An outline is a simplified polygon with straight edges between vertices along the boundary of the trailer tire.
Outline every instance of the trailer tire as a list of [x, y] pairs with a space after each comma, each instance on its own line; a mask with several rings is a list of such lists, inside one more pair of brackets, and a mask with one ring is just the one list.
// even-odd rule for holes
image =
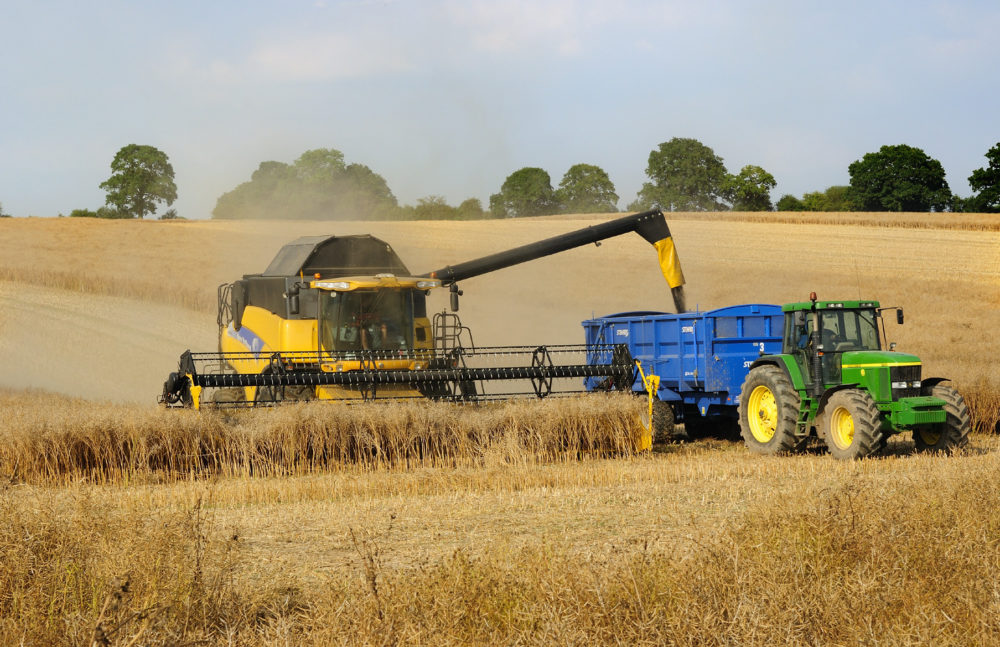
[[675, 417], [673, 409], [669, 403], [657, 399], [653, 399], [652, 420], [653, 443], [666, 443], [680, 439], [675, 430]]
[[837, 459], [846, 460], [860, 459], [877, 453], [884, 445], [884, 435], [881, 430], [881, 415], [874, 401], [868, 392], [854, 388], [848, 388], [833, 393], [825, 405], [821, 420], [821, 433], [831, 454]]
[[739, 404], [739, 421], [740, 431], [746, 445], [752, 452], [771, 455], [795, 451], [802, 441], [795, 435], [801, 399], [785, 372], [773, 365], [763, 365], [752, 369], [743, 382]]
[[951, 452], [966, 445], [971, 427], [970, 414], [962, 396], [952, 387], [941, 384], [937, 384], [923, 390], [923, 394], [939, 398], [945, 401], [946, 421], [942, 424], [914, 429], [913, 435], [917, 451], [924, 452]]

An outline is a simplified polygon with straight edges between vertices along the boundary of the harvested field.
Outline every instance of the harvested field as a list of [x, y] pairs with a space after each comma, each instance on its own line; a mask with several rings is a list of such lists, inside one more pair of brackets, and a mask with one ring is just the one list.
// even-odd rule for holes
[[[1000, 339], [1000, 216], [929, 214], [777, 214], [671, 214], [668, 219], [686, 275], [689, 304], [708, 309], [736, 303], [801, 301], [813, 289], [823, 297], [871, 297], [906, 308], [906, 326], [889, 326], [890, 338], [925, 360], [925, 373], [952, 377], [972, 408], [975, 428], [968, 447], [952, 457], [914, 454], [910, 438], [894, 438], [885, 456], [856, 463], [836, 462], [818, 448], [780, 459], [753, 456], [739, 444], [713, 440], [658, 446], [650, 456], [624, 450], [636, 402], [559, 400], [462, 409], [415, 402], [340, 408], [320, 405], [227, 415], [158, 410], [152, 402], [181, 351], [215, 349], [215, 285], [263, 268], [281, 244], [302, 234], [370, 232], [391, 242], [413, 272], [421, 272], [582, 227], [599, 216], [456, 223], [170, 222], [0, 219], [0, 462], [0, 644], [143, 644], [595, 644], [762, 645], [790, 644], [991, 645], [1000, 640], [1000, 488], [994, 475], [1000, 470]], [[580, 342], [580, 320], [595, 314], [671, 306], [649, 245], [632, 235], [463, 282], [462, 314], [481, 344]]]

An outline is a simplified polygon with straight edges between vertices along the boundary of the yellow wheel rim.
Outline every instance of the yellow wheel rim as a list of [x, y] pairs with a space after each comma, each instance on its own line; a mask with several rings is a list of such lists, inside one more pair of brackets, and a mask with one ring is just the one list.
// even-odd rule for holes
[[922, 442], [928, 446], [935, 446], [940, 440], [942, 435], [940, 432], [929, 429], [921, 429], [917, 432], [920, 436]]
[[773, 392], [766, 386], [761, 385], [756, 387], [751, 393], [749, 399], [747, 417], [752, 435], [759, 443], [769, 443], [774, 436], [778, 421], [778, 408]]
[[837, 407], [830, 415], [830, 435], [833, 442], [839, 449], [847, 449], [852, 445], [855, 433], [855, 427], [852, 415], [845, 407]]

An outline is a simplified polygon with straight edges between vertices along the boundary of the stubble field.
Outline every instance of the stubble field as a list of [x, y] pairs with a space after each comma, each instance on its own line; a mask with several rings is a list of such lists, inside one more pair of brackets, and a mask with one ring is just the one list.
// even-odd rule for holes
[[[764, 459], [722, 440], [659, 447], [649, 456], [632, 456], [620, 438], [635, 402], [524, 403], [502, 412], [456, 413], [433, 407], [359, 412], [347, 431], [333, 429], [330, 406], [224, 418], [158, 410], [152, 402], [181, 351], [214, 349], [215, 286], [264, 267], [282, 244], [300, 235], [371, 233], [390, 242], [413, 272], [423, 272], [574, 229], [603, 217], [560, 217], [494, 222], [333, 223], [141, 222], [0, 220], [0, 466], [0, 643], [77, 644], [104, 634], [108, 644], [282, 644], [644, 643], [649, 644], [993, 644], [1000, 634], [1000, 485], [1000, 444], [995, 435], [999, 405], [1000, 217], [938, 214], [866, 217], [858, 214], [809, 215], [673, 214], [668, 219], [687, 279], [688, 305], [708, 309], [736, 303], [801, 301], [813, 290], [825, 298], [873, 297], [906, 308], [906, 326], [889, 326], [889, 338], [924, 358], [925, 374], [951, 376], [973, 406], [977, 426], [968, 449], [955, 456], [914, 455], [908, 437], [892, 441], [887, 456], [854, 464], [837, 463], [817, 449], [798, 456]], [[632, 309], [670, 309], [670, 298], [648, 244], [632, 235], [465, 281], [461, 313], [481, 344], [582, 342], [581, 319]], [[291, 461], [304, 432], [333, 448], [352, 447], [362, 430], [400, 460]], [[397, 450], [432, 428], [438, 449], [415, 458]], [[221, 456], [229, 448], [214, 470], [205, 470], [201, 454]]]

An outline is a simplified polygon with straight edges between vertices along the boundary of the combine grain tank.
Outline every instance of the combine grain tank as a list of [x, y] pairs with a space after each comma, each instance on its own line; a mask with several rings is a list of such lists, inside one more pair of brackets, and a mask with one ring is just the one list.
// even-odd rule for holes
[[[659, 377], [652, 412], [654, 433], [659, 439], [670, 438], [675, 422], [684, 422], [687, 433], [703, 431], [709, 424], [733, 432], [736, 427], [741, 386], [752, 363], [761, 355], [780, 352], [782, 347], [782, 310], [780, 306], [767, 304], [745, 304], [726, 307], [710, 311], [675, 314], [650, 311], [626, 312], [583, 321], [587, 344], [594, 349], [587, 360], [594, 364], [608, 363], [602, 345], [625, 343], [642, 370], [636, 372], [631, 387], [634, 392], [646, 392], [642, 375]], [[598, 378], [588, 378], [585, 385], [588, 391], [603, 389], [607, 386]]]

